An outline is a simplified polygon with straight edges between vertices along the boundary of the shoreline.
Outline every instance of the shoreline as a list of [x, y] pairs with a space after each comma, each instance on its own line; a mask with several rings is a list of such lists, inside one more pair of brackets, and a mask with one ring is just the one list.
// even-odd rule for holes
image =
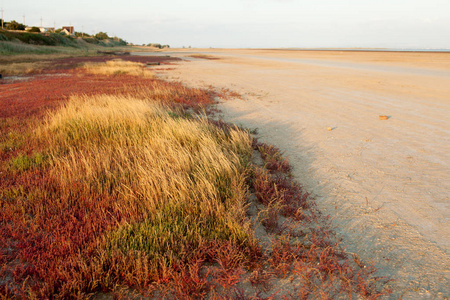
[[322, 51], [335, 52], [333, 51], [342, 52], [340, 51], [349, 52], [372, 52], [403, 53], [450, 53], [450, 49], [398, 49], [392, 48], [394, 49], [384, 48], [254, 48], [254, 50], [265, 50], [296, 51]]
[[[331, 216], [349, 250], [374, 260], [382, 275], [392, 276], [398, 281], [392, 284], [393, 296], [408, 299], [426, 299], [431, 295], [438, 299], [445, 299], [450, 292], [444, 283], [449, 281], [448, 238], [448, 196], [448, 159], [448, 120], [444, 112], [449, 109], [450, 56], [438, 53], [411, 53], [405, 57], [399, 52], [346, 52], [340, 56], [324, 51], [298, 52], [259, 50], [213, 50], [208, 53], [221, 58], [213, 61], [187, 58], [191, 62], [183, 63], [171, 72], [161, 72], [161, 76], [185, 82], [190, 86], [202, 87], [210, 85], [230, 89], [241, 94], [244, 100], [222, 101], [220, 105], [226, 120], [251, 128], [258, 128], [262, 140], [278, 146], [285, 152], [294, 166], [294, 175], [305, 188], [317, 198], [321, 209]], [[305, 58], [323, 59], [327, 64], [308, 64], [299, 60], [294, 64], [279, 57]], [[337, 64], [329, 64], [330, 60], [358, 65], [364, 64], [364, 68], [350, 68]], [[378, 66], [395, 66], [397, 72], [383, 72]], [[391, 117], [385, 121], [380, 121], [378, 116], [383, 114]], [[417, 71], [412, 74], [408, 73], [411, 68]], [[398, 64], [408, 68], [397, 68]]]

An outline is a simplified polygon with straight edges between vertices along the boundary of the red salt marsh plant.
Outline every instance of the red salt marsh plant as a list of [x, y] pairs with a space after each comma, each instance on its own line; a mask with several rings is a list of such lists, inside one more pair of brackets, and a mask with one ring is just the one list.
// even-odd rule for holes
[[265, 167], [269, 172], [273, 173], [277, 173], [290, 174], [292, 168], [287, 159], [283, 158], [283, 157], [279, 149], [272, 145], [264, 143], [256, 143], [256, 147], [265, 163]]
[[301, 186], [293, 180], [290, 172], [291, 167], [282, 156], [277, 148], [266, 144], [253, 142], [253, 147], [259, 149], [264, 162], [265, 168], [255, 167], [251, 181], [251, 185], [256, 197], [264, 206], [259, 213], [261, 223], [271, 235], [271, 241], [264, 255], [266, 259], [263, 270], [268, 274], [274, 274], [271, 279], [265, 276], [262, 282], [271, 281], [273, 285], [267, 293], [276, 291], [276, 278], [287, 279], [293, 283], [288, 290], [284, 289], [278, 291], [278, 295], [282, 298], [307, 299], [346, 299], [362, 297], [364, 299], [376, 299], [391, 292], [385, 286], [389, 279], [376, 276], [376, 269], [371, 265], [366, 266], [361, 263], [355, 263], [354, 258], [346, 253], [334, 231], [328, 218], [324, 216], [318, 211], [308, 193], [303, 192]]

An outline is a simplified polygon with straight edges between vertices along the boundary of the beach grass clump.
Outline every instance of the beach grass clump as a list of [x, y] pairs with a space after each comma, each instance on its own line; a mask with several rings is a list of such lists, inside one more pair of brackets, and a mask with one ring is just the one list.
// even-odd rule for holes
[[134, 76], [146, 77], [150, 78], [154, 76], [154, 75], [150, 70], [146, 69], [146, 65], [142, 63], [136, 62], [126, 61], [118, 59], [114, 59], [103, 63], [85, 63], [83, 67], [86, 71], [93, 74], [110, 75], [115, 75], [126, 74]]
[[0, 67], [0, 73], [5, 74], [9, 76], [18, 75], [23, 75], [37, 73], [41, 72], [43, 69], [49, 66], [49, 62], [19, 62], [21, 63], [16, 63], [2, 64]]
[[[172, 282], [181, 276], [192, 281], [191, 260], [197, 260], [199, 271], [218, 261], [216, 244], [233, 248], [236, 258], [243, 266], [251, 264], [259, 250], [246, 217], [247, 188], [245, 184], [248, 173], [246, 166], [251, 157], [251, 139], [248, 133], [234, 127], [224, 131], [206, 119], [189, 117], [181, 110], [174, 110], [151, 101], [123, 96], [98, 95], [94, 96], [74, 96], [58, 110], [50, 113], [33, 135], [45, 154], [20, 155], [12, 159], [12, 167], [19, 171], [14, 186], [3, 188], [0, 214], [2, 254], [1, 293], [8, 296], [59, 297], [73, 297], [101, 291], [112, 291], [119, 286], [138, 290], [142, 293], [149, 292], [151, 284], [164, 283], [173, 285], [172, 292], [193, 288], [192, 285], [181, 286]], [[206, 282], [197, 292], [201, 294], [210, 286]]]

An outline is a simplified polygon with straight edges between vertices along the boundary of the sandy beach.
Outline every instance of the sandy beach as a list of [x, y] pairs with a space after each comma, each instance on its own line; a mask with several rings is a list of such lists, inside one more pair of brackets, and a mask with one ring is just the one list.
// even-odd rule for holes
[[[450, 294], [450, 221], [450, 53], [355, 52], [337, 51], [324, 51], [184, 49], [161, 53], [190, 60], [171, 67], [176, 69], [157, 71], [160, 77], [183, 82], [191, 86], [225, 88], [243, 95], [241, 99], [222, 101], [219, 105], [224, 119], [249, 128], [258, 128], [260, 141], [272, 143], [281, 148], [294, 166], [294, 176], [313, 196], [324, 213], [329, 214], [349, 253], [357, 253], [365, 262], [374, 261], [380, 276], [388, 276], [395, 280], [389, 283], [393, 291], [391, 299], [446, 299]], [[188, 57], [195, 53], [210, 55], [221, 59], [213, 60]], [[387, 120], [381, 120], [379, 116], [386, 116]]]

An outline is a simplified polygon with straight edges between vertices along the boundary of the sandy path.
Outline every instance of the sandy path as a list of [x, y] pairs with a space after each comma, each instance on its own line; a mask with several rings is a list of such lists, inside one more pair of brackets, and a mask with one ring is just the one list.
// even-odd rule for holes
[[[373, 260], [380, 269], [379, 274], [391, 276], [397, 281], [391, 283], [394, 293], [392, 298], [417, 299], [447, 298], [450, 294], [450, 221], [450, 54], [363, 53], [235, 50], [217, 51], [205, 49], [204, 53], [222, 57], [221, 61], [193, 59], [176, 67], [173, 71], [160, 73], [170, 79], [179, 79], [191, 85], [223, 87], [241, 93], [244, 98], [220, 103], [225, 119], [252, 128], [258, 128], [260, 140], [272, 143], [284, 150], [294, 167], [295, 177], [313, 194], [322, 210], [331, 215], [339, 233], [343, 236], [348, 251], [358, 253], [364, 260]], [[379, 121], [379, 115], [389, 115], [389, 120]]]

